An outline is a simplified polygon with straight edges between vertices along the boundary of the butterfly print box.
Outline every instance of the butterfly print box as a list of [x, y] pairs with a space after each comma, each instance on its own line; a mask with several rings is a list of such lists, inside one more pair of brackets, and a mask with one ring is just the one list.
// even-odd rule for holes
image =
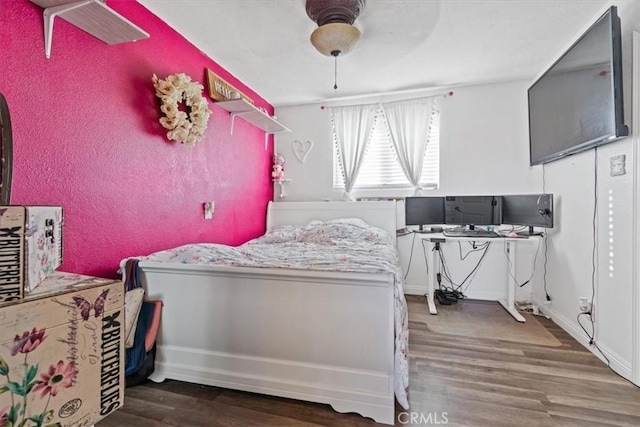
[[27, 293], [33, 291], [44, 279], [58, 268], [62, 262], [62, 231], [63, 221], [62, 208], [53, 206], [0, 206], [0, 301], [20, 300]]
[[54, 427], [91, 425], [122, 406], [124, 397], [124, 291], [122, 282], [67, 273], [55, 272], [42, 282], [36, 290], [21, 301], [0, 303], [0, 425]]

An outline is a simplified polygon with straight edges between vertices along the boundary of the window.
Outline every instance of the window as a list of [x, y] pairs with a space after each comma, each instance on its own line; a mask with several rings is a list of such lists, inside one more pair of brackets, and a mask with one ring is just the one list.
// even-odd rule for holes
[[[366, 153], [354, 187], [356, 189], [411, 188], [410, 184], [403, 172], [397, 157], [383, 112], [379, 109], [376, 115]], [[429, 143], [425, 154], [420, 184], [424, 188], [437, 188], [439, 184], [439, 135], [440, 115], [437, 109], [433, 116], [429, 137]], [[343, 173], [338, 156], [334, 135], [333, 163], [334, 175], [334, 189], [344, 189]]]

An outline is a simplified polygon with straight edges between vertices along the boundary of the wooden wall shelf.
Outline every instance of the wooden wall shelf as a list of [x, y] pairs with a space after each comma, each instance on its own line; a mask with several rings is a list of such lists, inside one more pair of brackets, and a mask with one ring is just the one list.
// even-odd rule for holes
[[265, 148], [266, 150], [269, 134], [284, 132], [290, 132], [290, 129], [280, 123], [272, 117], [267, 114], [253, 105], [242, 99], [236, 99], [232, 100], [215, 102], [218, 105], [230, 113], [231, 119], [231, 133], [233, 134], [234, 123], [237, 116], [250, 123], [262, 130], [265, 131]]
[[150, 35], [110, 8], [101, 0], [30, 0], [44, 9], [45, 57], [50, 58], [53, 33], [53, 26], [55, 17], [59, 17], [108, 44], [116, 44], [146, 38]]

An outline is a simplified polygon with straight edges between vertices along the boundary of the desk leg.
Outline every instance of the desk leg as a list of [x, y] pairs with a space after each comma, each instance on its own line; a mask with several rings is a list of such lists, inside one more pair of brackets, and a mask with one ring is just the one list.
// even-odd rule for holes
[[429, 312], [430, 314], [435, 315], [437, 314], [437, 310], [435, 304], [434, 298], [434, 294], [435, 284], [437, 280], [437, 268], [439, 260], [438, 252], [436, 249], [436, 244], [432, 243], [431, 244], [432, 262], [429, 276], [428, 281], [428, 287], [427, 300]]
[[506, 244], [507, 257], [509, 262], [507, 266], [508, 272], [508, 286], [507, 299], [500, 299], [498, 302], [519, 322], [523, 323], [527, 320], [520, 314], [515, 306], [515, 292], [517, 285], [515, 278], [515, 255], [511, 243], [507, 241]]

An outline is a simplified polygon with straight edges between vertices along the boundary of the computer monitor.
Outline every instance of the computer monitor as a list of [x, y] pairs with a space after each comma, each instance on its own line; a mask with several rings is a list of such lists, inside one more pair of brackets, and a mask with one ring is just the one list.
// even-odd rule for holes
[[553, 215], [553, 194], [546, 193], [542, 194], [512, 195], [502, 196], [502, 224], [529, 226], [529, 230], [517, 233], [523, 235], [531, 235], [542, 234], [534, 232], [534, 227], [553, 228], [554, 224]]
[[419, 230], [423, 230], [423, 225], [442, 224], [445, 222], [444, 206], [444, 197], [405, 197], [405, 225], [420, 225]]
[[501, 225], [501, 200], [500, 196], [445, 196], [445, 224], [451, 224], [467, 226], [471, 229], [476, 225]]

